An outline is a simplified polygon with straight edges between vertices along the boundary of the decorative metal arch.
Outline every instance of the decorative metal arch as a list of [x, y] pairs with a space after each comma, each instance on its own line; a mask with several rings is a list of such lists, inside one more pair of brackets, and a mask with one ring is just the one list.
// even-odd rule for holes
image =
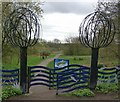
[[38, 39], [39, 39], [40, 27], [39, 21], [37, 17], [33, 11], [29, 9], [24, 7], [20, 7], [20, 8], [14, 10], [9, 16], [5, 23], [4, 28], [5, 32], [7, 35], [7, 37], [10, 43], [13, 45], [21, 47], [26, 47], [35, 45]]
[[39, 20], [38, 19], [34, 12], [28, 8], [22, 7], [18, 7], [20, 8], [14, 9], [14, 10], [8, 17], [4, 24], [4, 30], [7, 36], [8, 41], [13, 45], [15, 46], [19, 46], [20, 48], [20, 85], [21, 89], [23, 92], [24, 93], [28, 92], [27, 87], [28, 86], [27, 83], [27, 47], [35, 45], [39, 38], [40, 28]]
[[80, 25], [79, 30], [79, 38], [81, 43], [87, 47], [94, 48], [99, 48], [108, 46], [112, 41], [114, 37], [115, 33], [115, 27], [113, 23], [110, 18], [107, 17], [107, 15], [105, 15], [105, 13], [99, 11], [95, 11], [97, 12], [92, 13], [85, 17], [85, 18]]
[[104, 13], [99, 11], [95, 11], [97, 12], [92, 13], [85, 17], [85, 18], [80, 25], [79, 30], [79, 37], [81, 44], [82, 44], [87, 47], [90, 47], [92, 50], [91, 62], [90, 79], [90, 83], [89, 85], [90, 89], [95, 89], [96, 85], [97, 85], [98, 69], [97, 65], [98, 63], [98, 58], [99, 48], [108, 46], [113, 40], [114, 38], [115, 32], [115, 28], [114, 24], [110, 18], [111, 17], [109, 17]]

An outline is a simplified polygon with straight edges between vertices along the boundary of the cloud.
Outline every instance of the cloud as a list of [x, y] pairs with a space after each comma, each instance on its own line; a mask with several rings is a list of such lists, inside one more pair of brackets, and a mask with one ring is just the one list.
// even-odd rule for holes
[[72, 13], [81, 14], [85, 14], [90, 12], [93, 11], [94, 8], [95, 10], [96, 2], [45, 2], [42, 8], [43, 8], [44, 12], [47, 13], [58, 13], [56, 12], [63, 13]]
[[[42, 7], [43, 11], [44, 9], [43, 18], [41, 21], [42, 23], [43, 33], [41, 35], [42, 39], [46, 39], [47, 41], [51, 41], [56, 38], [62, 41], [63, 43], [65, 39], [66, 38], [70, 36], [72, 37], [75, 36], [79, 36], [79, 32], [78, 30], [81, 22], [84, 18], [84, 17], [88, 15], [89, 13], [94, 12], [95, 7], [97, 0], [96, 2], [92, 2], [96, 0], [87, 0], [87, 2], [45, 2], [43, 6]], [[82, 1], [84, 0], [80, 0]]]
[[60, 39], [62, 41], [69, 35], [74, 36], [78, 36], [78, 32], [79, 26], [81, 22], [85, 16], [86, 15], [79, 15], [71, 13], [67, 14], [61, 13], [54, 13], [50, 14], [46, 14], [42, 17], [44, 17], [44, 20], [42, 22], [43, 29], [43, 33], [42, 38], [48, 40], [52, 40], [56, 38]]

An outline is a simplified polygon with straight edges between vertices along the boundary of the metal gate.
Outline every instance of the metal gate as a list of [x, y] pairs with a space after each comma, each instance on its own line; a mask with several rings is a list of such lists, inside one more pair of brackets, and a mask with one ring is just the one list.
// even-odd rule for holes
[[43, 85], [49, 87], [49, 89], [53, 89], [52, 88], [56, 89], [56, 94], [65, 92], [69, 92], [77, 89], [89, 87], [88, 86], [89, 72], [90, 68], [83, 66], [75, 64], [71, 64], [73, 65], [69, 65], [61, 68], [55, 69], [50, 68], [42, 66], [36, 66], [28, 67], [28, 91], [30, 87], [36, 85]]

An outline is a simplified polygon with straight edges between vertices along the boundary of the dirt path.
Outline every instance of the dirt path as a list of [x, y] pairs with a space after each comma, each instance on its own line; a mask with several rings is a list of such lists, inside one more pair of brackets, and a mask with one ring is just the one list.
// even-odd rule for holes
[[[116, 94], [104, 94], [106, 95], [102, 94], [98, 94], [94, 97], [78, 97], [80, 98], [76, 97], [72, 97], [62, 96], [56, 95], [56, 90], [49, 90], [49, 89], [48, 87], [39, 85], [40, 86], [32, 86], [30, 89], [30, 93], [28, 94], [18, 96], [12, 97], [8, 100], [115, 100]], [[58, 58], [61, 54], [58, 54], [53, 58], [50, 58], [45, 60], [39, 64], [38, 65], [44, 66], [48, 66], [47, 65], [50, 61], [54, 60], [54, 58]]]
[[47, 59], [43, 61], [39, 64], [38, 63], [38, 67], [39, 65], [43, 66], [47, 66], [47, 64], [56, 58], [57, 58], [62, 54], [57, 54], [55, 57]]

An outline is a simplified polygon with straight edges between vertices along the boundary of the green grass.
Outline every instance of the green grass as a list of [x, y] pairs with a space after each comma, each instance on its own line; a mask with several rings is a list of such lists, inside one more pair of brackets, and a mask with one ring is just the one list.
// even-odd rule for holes
[[[63, 59], [69, 60], [69, 64], [78, 64], [88, 66], [90, 66], [90, 61], [91, 57], [89, 56], [68, 56], [62, 55], [58, 58]], [[54, 61], [51, 61], [47, 66], [51, 68], [55, 67], [54, 66]]]
[[45, 59], [43, 59], [38, 56], [28, 56], [28, 62], [27, 62], [29, 67], [30, 66], [31, 66], [39, 64], [40, 62], [44, 60]]
[[90, 65], [90, 61], [91, 57], [89, 56], [66, 56], [62, 55], [58, 58], [67, 59], [68, 59], [71, 65], [72, 64], [77, 64], [89, 66]]
[[[55, 56], [55, 54], [51, 54], [51, 55], [44, 59], [42, 59], [42, 57], [34, 55], [29, 55], [27, 58], [28, 62], [27, 63], [28, 66], [33, 66], [38, 64], [44, 60], [48, 59], [46, 58], [51, 58]], [[11, 62], [9, 63], [3, 63], [3, 69], [16, 69], [20, 67], [18, 66], [20, 66], [18, 62], [18, 58], [19, 57], [15, 56], [11, 59]]]
[[[62, 55], [58, 58], [65, 59], [69, 60], [70, 64], [77, 64], [81, 65], [90, 66], [91, 64], [91, 56], [72, 56]], [[104, 66], [109, 68], [110, 67], [116, 67], [114, 66], [118, 65], [118, 61], [111, 58], [110, 59], [109, 61], [100, 57], [99, 57], [98, 61], [98, 65], [101, 64]], [[48, 67], [53, 68], [54, 66], [54, 61], [53, 61], [49, 63], [48, 66]]]

